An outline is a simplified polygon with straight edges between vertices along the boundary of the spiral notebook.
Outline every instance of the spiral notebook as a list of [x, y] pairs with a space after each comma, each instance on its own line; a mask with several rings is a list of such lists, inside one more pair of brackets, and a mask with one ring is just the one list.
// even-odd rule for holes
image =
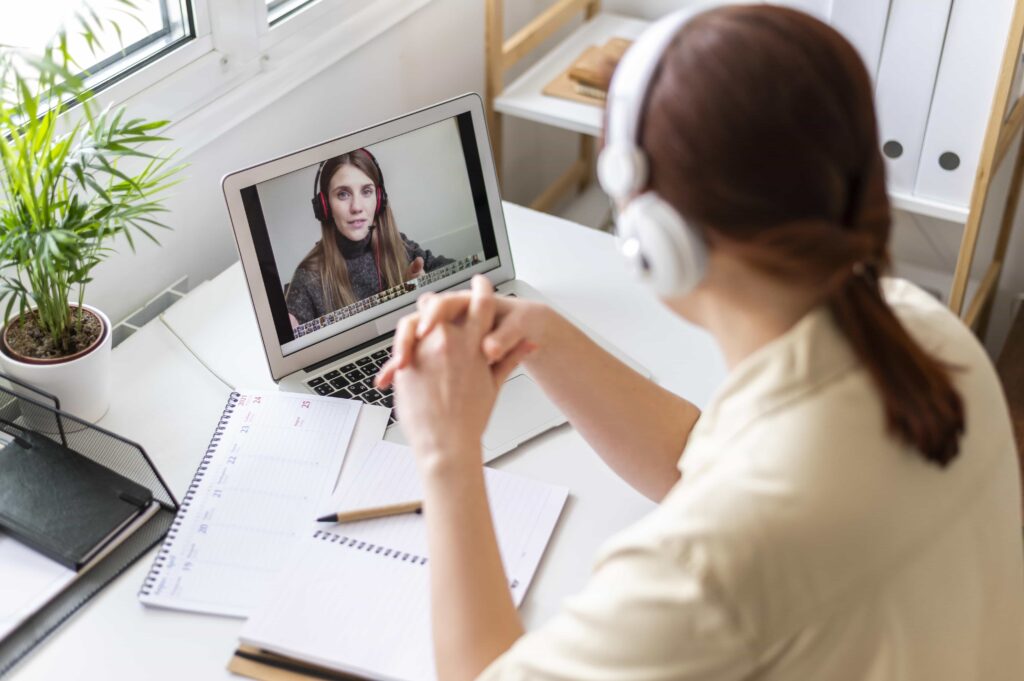
[[315, 515], [332, 493], [361, 408], [360, 402], [293, 393], [251, 391], [231, 394], [209, 445], [164, 542], [140, 590], [139, 600], [148, 605], [215, 614], [244, 617], [264, 598], [268, 588], [302, 537], [307, 537], [316, 529]]
[[[234, 655], [230, 670], [257, 678], [274, 678], [273, 670], [292, 669], [309, 673], [314, 666], [343, 675], [400, 681], [435, 679], [430, 620], [429, 562], [423, 516], [412, 514], [339, 525], [334, 531], [319, 531], [305, 541], [297, 559], [284, 571], [269, 600], [244, 626], [240, 639], [243, 647]], [[501, 557], [514, 604], [521, 605], [567, 499], [568, 489], [485, 467], [485, 481]], [[415, 498], [421, 493], [414, 463], [408, 448], [382, 442], [343, 481], [338, 493], [354, 506], [381, 499]], [[332, 678], [322, 671], [312, 676]]]

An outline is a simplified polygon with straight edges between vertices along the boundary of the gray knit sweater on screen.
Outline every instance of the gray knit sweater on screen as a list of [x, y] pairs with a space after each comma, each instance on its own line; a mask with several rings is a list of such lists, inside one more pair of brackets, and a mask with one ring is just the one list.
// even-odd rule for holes
[[[351, 241], [338, 232], [337, 242], [346, 263], [353, 292], [358, 301], [381, 291], [376, 264], [370, 242], [369, 234], [359, 242]], [[287, 288], [286, 299], [287, 310], [301, 323], [320, 317], [330, 311], [325, 304], [319, 270], [300, 268], [295, 271]], [[429, 272], [454, 261], [423, 249], [403, 233], [401, 237], [410, 263], [420, 256], [424, 261], [424, 270]]]

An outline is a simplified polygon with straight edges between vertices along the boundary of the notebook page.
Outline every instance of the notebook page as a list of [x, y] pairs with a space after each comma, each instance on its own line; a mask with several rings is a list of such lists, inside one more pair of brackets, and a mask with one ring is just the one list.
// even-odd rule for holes
[[[335, 525], [306, 539], [298, 558], [284, 570], [267, 603], [246, 622], [240, 637], [242, 643], [340, 671], [375, 678], [409, 681], [435, 678], [430, 621], [429, 565], [423, 516], [407, 515]], [[502, 558], [516, 605], [521, 602], [567, 497], [567, 489], [485, 468], [485, 482]], [[333, 500], [337, 511], [419, 498], [420, 488], [413, 456], [409, 448], [382, 442], [348, 460]]]
[[193, 611], [243, 617], [260, 601], [300, 537], [310, 534], [316, 510], [331, 493], [359, 413], [360, 402], [296, 393], [247, 391], [236, 395], [234, 407], [229, 404], [222, 426], [199, 470], [168, 537], [139, 596], [144, 603]]
[[[484, 478], [500, 554], [516, 605], [520, 605], [567, 498], [567, 488], [540, 482], [524, 477], [485, 467]], [[408, 447], [381, 441], [371, 450], [359, 452], [348, 462], [328, 511], [343, 511], [422, 499], [422, 489], [413, 454]], [[415, 514], [402, 515], [327, 526], [328, 531], [418, 555], [428, 555], [424, 516]]]
[[77, 573], [40, 554], [0, 531], [0, 639], [6, 636], [33, 613], [48, 602], [76, 578]]
[[284, 655], [359, 676], [392, 681], [435, 680], [430, 623], [429, 570], [420, 557], [403, 560], [394, 553], [368, 551], [329, 533], [318, 533], [316, 537], [307, 538], [296, 560], [286, 572], [288, 576], [276, 584], [270, 601], [247, 621], [239, 638], [244, 643]]

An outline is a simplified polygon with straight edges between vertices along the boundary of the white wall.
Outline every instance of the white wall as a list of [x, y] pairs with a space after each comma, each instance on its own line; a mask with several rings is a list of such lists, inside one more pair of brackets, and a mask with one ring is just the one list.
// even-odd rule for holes
[[183, 160], [190, 164], [168, 202], [170, 231], [158, 232], [162, 246], [139, 242], [135, 255], [122, 243], [117, 252], [95, 270], [95, 280], [86, 291], [90, 302], [101, 307], [117, 322], [182, 275], [188, 275], [192, 286], [214, 276], [238, 259], [220, 186], [220, 179], [228, 172], [316, 143], [429, 104], [470, 91], [483, 91], [483, 3], [476, 0], [435, 0], [407, 20], [297, 88], [289, 94]]
[[[426, 249], [456, 259], [483, 252], [457, 124], [449, 120], [368, 147], [381, 167], [390, 203], [399, 230]], [[313, 217], [311, 203], [317, 167], [312, 166], [260, 184], [258, 192], [281, 282], [289, 282], [297, 265], [321, 237], [320, 223]]]

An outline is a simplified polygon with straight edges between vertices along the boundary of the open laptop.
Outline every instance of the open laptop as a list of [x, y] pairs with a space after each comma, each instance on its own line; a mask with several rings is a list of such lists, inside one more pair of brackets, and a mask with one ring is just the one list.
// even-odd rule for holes
[[[473, 274], [486, 274], [500, 294], [543, 300], [536, 290], [516, 279], [480, 97], [471, 93], [225, 176], [223, 189], [271, 373], [283, 390], [314, 392], [393, 408], [394, 394], [373, 388], [373, 377], [389, 356], [398, 319], [414, 310], [416, 298], [423, 292], [465, 288]], [[423, 257], [423, 272], [389, 289], [384, 286], [379, 249], [370, 260], [359, 247], [369, 248], [370, 240], [341, 240], [351, 269], [349, 304], [337, 307], [323, 290], [326, 256], [309, 258], [340, 221], [355, 232], [337, 229], [358, 239], [369, 212], [375, 222], [386, 207], [409, 255]], [[565, 418], [521, 367], [506, 380], [483, 438], [484, 461], [488, 461], [536, 435], [565, 422]], [[362, 164], [365, 171], [381, 175], [387, 203], [353, 208], [356, 193], [376, 191], [374, 187], [328, 186], [345, 208], [338, 208], [320, 193], [325, 172], [340, 179], [329, 160], [353, 152], [373, 165]], [[394, 410], [385, 437], [390, 441], [405, 442]], [[357, 285], [356, 277], [364, 275], [367, 262], [376, 268], [370, 285]]]

